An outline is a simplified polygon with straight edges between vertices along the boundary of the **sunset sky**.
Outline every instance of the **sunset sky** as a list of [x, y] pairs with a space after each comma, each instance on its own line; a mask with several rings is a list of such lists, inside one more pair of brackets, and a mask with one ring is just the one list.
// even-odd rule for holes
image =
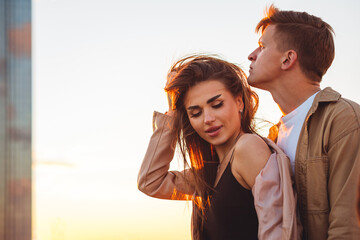
[[[360, 48], [357, 41], [360, 37], [360, 29], [354, 28], [360, 21], [360, 4], [359, 0], [327, 1], [305, 0], [300, 1], [290, 0], [269, 1], [261, 0], [184, 0], [180, 1], [112, 0], [33, 0], [33, 177], [34, 181], [33, 196], [33, 240], [62, 240], [169, 239], [190, 239], [190, 225], [191, 203], [153, 199], [138, 191], [136, 181], [139, 168], [152, 132], [151, 123], [153, 110], [164, 112], [167, 108], [166, 96], [163, 89], [167, 72], [172, 63], [180, 57], [193, 53], [217, 53], [226, 60], [237, 63], [247, 72], [250, 63], [246, 58], [257, 46], [258, 36], [254, 31], [257, 23], [263, 16], [263, 9], [272, 3], [281, 9], [303, 11], [319, 16], [335, 29], [336, 56], [333, 65], [325, 76], [321, 87], [331, 86], [345, 97], [360, 103], [360, 79], [358, 75]], [[259, 118], [277, 122], [281, 115], [269, 94], [258, 90], [260, 98]], [[171, 168], [179, 168], [176, 158]]]

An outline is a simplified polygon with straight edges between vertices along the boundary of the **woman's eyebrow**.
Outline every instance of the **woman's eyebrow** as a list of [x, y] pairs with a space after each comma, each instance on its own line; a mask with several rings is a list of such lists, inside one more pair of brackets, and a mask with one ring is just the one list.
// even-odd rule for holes
[[[207, 99], [207, 104], [208, 104], [214, 101], [222, 95], [220, 94], [218, 95], [217, 95], [213, 97], [208, 100]], [[190, 110], [188, 111], [200, 108], [198, 105], [195, 105], [187, 107], [187, 110]]]
[[220, 94], [218, 95], [217, 95], [213, 97], [208, 100], [207, 99], [207, 104], [208, 104], [214, 101], [222, 95]]
[[195, 106], [190, 106], [186, 109], [190, 111], [191, 110], [197, 109], [200, 108], [198, 105], [193, 105]]

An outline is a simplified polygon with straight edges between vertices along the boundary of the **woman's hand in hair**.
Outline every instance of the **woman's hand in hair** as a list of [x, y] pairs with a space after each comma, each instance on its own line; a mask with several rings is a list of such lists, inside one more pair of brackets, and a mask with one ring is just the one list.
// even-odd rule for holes
[[[173, 109], [171, 95], [167, 92], [168, 109], [168, 111], [164, 114], [171, 116], [173, 115]], [[167, 76], [166, 88], [167, 86], [171, 81], [175, 75], [177, 73], [173, 72], [170, 72]]]

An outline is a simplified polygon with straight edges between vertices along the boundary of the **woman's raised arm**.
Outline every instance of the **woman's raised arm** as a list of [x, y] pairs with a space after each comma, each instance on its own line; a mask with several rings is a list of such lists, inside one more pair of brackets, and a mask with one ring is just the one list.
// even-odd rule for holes
[[186, 200], [191, 200], [193, 194], [195, 190], [191, 182], [193, 176], [190, 169], [186, 169], [183, 171], [168, 171], [170, 163], [174, 155], [176, 141], [174, 132], [172, 129], [172, 117], [154, 111], [153, 120], [153, 134], [151, 138], [145, 155], [138, 175], [138, 189], [149, 196], [163, 199]]

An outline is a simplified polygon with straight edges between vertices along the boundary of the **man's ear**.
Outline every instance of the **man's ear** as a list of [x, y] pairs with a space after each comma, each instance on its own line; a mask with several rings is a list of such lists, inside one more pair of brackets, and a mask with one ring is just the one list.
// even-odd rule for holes
[[242, 112], [244, 108], [244, 102], [243, 104], [242, 96], [240, 95], [235, 98], [239, 111]]
[[289, 50], [285, 52], [283, 57], [282, 60], [281, 69], [283, 70], [287, 70], [289, 69], [296, 63], [297, 59], [297, 53], [293, 50]]

